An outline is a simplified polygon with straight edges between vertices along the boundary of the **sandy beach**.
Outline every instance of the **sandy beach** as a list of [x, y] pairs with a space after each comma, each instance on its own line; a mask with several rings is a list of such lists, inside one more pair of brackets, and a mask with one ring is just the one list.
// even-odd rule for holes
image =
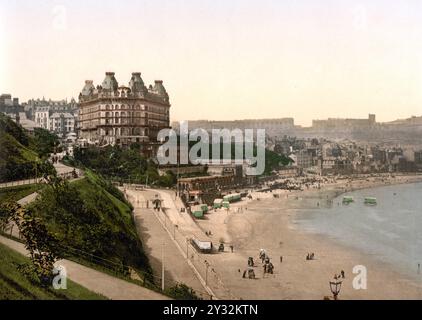
[[[232, 205], [229, 212], [221, 208], [207, 215], [207, 219], [197, 221], [201, 228], [212, 232], [212, 242], [217, 243], [222, 239], [225, 243], [233, 245], [234, 249], [232, 254], [228, 248], [223, 254], [212, 255], [216, 264], [216, 268], [224, 283], [235, 297], [242, 299], [322, 299], [326, 296], [332, 296], [329, 285], [335, 274], [339, 274], [342, 269], [345, 273], [339, 299], [422, 299], [422, 282], [399, 273], [390, 265], [381, 262], [374, 257], [337, 243], [330, 238], [305, 232], [296, 228], [293, 217], [301, 210], [329, 205], [329, 201], [343, 192], [360, 189], [392, 184], [418, 182], [422, 181], [422, 176], [398, 176], [388, 179], [373, 178], [350, 181], [345, 180], [322, 185], [320, 189], [311, 188], [300, 191], [275, 190], [271, 192], [263, 193], [253, 192], [253, 199], [244, 200]], [[352, 285], [354, 275], [351, 270], [358, 265], [364, 265], [367, 270], [367, 289], [355, 290]], [[258, 256], [260, 248], [266, 249], [275, 267], [274, 274], [263, 274], [263, 268]], [[254, 257], [256, 280], [242, 278], [243, 271], [248, 268], [247, 263], [248, 257]], [[306, 254], [311, 252], [315, 253], [315, 260], [306, 260]], [[272, 195], [277, 193], [278, 199]], [[284, 257], [280, 263], [280, 256]]]

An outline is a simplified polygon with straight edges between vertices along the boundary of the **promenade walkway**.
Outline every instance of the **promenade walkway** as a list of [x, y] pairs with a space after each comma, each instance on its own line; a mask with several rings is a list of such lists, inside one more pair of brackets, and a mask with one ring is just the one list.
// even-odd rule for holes
[[[166, 300], [170, 298], [159, 293], [121, 279], [109, 275], [81, 265], [71, 261], [63, 259], [56, 262], [56, 266], [59, 265], [65, 267], [68, 277], [73, 281], [92, 291], [100, 294], [110, 299], [117, 300]], [[0, 243], [26, 256], [29, 255], [23, 244], [0, 235]]]

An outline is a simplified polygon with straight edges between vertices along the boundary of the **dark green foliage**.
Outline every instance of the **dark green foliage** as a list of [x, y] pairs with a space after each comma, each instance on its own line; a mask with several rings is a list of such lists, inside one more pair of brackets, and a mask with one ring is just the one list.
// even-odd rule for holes
[[166, 290], [166, 293], [171, 297], [175, 299], [182, 300], [200, 300], [200, 298], [198, 297], [193, 289], [182, 283], [180, 283]]
[[42, 176], [52, 174], [54, 170], [53, 166], [45, 160], [48, 152], [52, 150], [51, 145], [56, 143], [53, 135], [42, 129], [36, 129], [34, 137], [28, 135], [24, 129], [19, 125], [15, 123], [8, 117], [0, 113], [0, 182], [18, 180]]
[[283, 155], [280, 155], [270, 150], [266, 149], [265, 152], [265, 166], [264, 175], [271, 175], [273, 170], [276, 170], [283, 166], [285, 166], [291, 163], [292, 161], [291, 159]]
[[[280, 155], [270, 150], [265, 149], [265, 169], [263, 175], [271, 175], [272, 171], [278, 169], [283, 166], [287, 165], [291, 162], [291, 159], [283, 155]], [[212, 150], [216, 148], [220, 150], [220, 159], [223, 159], [223, 153], [225, 148], [230, 148], [230, 159], [235, 160], [236, 158], [236, 143], [232, 142], [229, 147], [228, 144], [220, 143], [222, 144], [209, 144], [209, 154], [212, 158]], [[246, 159], [245, 149], [245, 145], [242, 145], [241, 147], [243, 151], [243, 158], [241, 159]], [[257, 148], [255, 144], [253, 147], [254, 152], [253, 155], [256, 156], [257, 154]], [[190, 142], [189, 148], [190, 147], [196, 142]]]
[[143, 157], [140, 152], [138, 145], [134, 144], [129, 148], [122, 148], [118, 146], [108, 146], [104, 148], [89, 147], [87, 148], [74, 148], [74, 160], [69, 160], [69, 164], [81, 166], [88, 168], [104, 176], [115, 180], [127, 182], [155, 184], [159, 186], [170, 187], [176, 183], [175, 175], [170, 176], [167, 174], [160, 177], [156, 163]]
[[34, 132], [34, 136], [31, 142], [34, 150], [38, 153], [39, 156], [43, 158], [56, 151], [56, 150], [59, 145], [59, 139], [57, 135], [48, 131], [48, 130], [41, 128], [35, 128]]
[[176, 173], [175, 175], [172, 171], [168, 171], [167, 170], [166, 175], [160, 177], [160, 182], [159, 184], [165, 187], [170, 187], [176, 184], [177, 182], [177, 178]]
[[10, 201], [0, 203], [0, 225], [5, 225], [10, 222], [14, 222], [19, 229], [19, 232], [25, 242], [25, 247], [28, 251], [32, 263], [31, 268], [31, 274], [35, 274], [40, 284], [48, 286], [53, 278], [53, 270], [54, 264], [61, 256], [62, 251], [58, 245], [57, 239], [52, 233], [48, 231], [44, 221], [40, 218], [35, 216], [31, 210], [29, 210], [25, 207], [20, 206], [17, 202]]
[[20, 144], [24, 146], [28, 146], [29, 144], [29, 140], [28, 136], [22, 127], [11, 120], [9, 117], [2, 113], [0, 113], [0, 133], [9, 134], [9, 135], [14, 137]]

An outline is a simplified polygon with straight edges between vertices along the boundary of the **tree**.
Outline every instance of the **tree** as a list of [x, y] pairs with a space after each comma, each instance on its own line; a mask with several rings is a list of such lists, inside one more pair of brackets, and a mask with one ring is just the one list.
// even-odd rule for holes
[[34, 133], [33, 142], [35, 151], [39, 154], [39, 156], [44, 158], [46, 157], [50, 154], [56, 151], [56, 149], [59, 145], [59, 139], [57, 135], [48, 131], [48, 130], [41, 128], [36, 128], [34, 129]]
[[193, 289], [182, 283], [179, 283], [174, 286], [166, 290], [168, 295], [176, 299], [183, 300], [200, 300], [200, 299], [196, 294], [196, 293]]
[[0, 219], [2, 225], [6, 225], [10, 222], [13, 221], [17, 226], [21, 235], [25, 241], [25, 246], [29, 253], [32, 264], [33, 270], [42, 284], [50, 284], [53, 276], [54, 262], [61, 258], [60, 247], [56, 238], [48, 232], [47, 228], [40, 218], [34, 217], [30, 211], [20, 205], [16, 202], [5, 202], [0, 205]]

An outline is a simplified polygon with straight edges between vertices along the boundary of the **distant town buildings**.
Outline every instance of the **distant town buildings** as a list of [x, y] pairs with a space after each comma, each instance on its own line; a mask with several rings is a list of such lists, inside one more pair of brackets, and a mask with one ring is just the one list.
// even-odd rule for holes
[[31, 99], [27, 102], [22, 104], [23, 107], [28, 118], [34, 121], [38, 127], [48, 130], [55, 133], [64, 138], [67, 134], [76, 132], [77, 116], [78, 106], [76, 102], [73, 98], [68, 102], [67, 100], [54, 100], [42, 98], [43, 99]]
[[[189, 129], [201, 128], [209, 131], [213, 129], [265, 129], [267, 148], [291, 158], [293, 162], [282, 170], [284, 176], [306, 173], [329, 174], [339, 174], [385, 172], [403, 172], [422, 171], [422, 116], [386, 122], [376, 122], [375, 114], [369, 114], [366, 119], [331, 118], [324, 120], [314, 120], [311, 127], [295, 126], [293, 118], [236, 120], [232, 121], [215, 121], [201, 120], [189, 122]], [[32, 133], [37, 126], [54, 132], [67, 141], [76, 141], [78, 132], [81, 140], [99, 145], [111, 144], [128, 145], [132, 143], [139, 143], [145, 156], [153, 156], [160, 144], [157, 140], [158, 131], [169, 126], [169, 97], [161, 81], [157, 81], [147, 88], [138, 72], [134, 72], [127, 86], [119, 86], [113, 72], [107, 72], [102, 84], [95, 87], [92, 81], [87, 80], [79, 96], [79, 104], [74, 100], [31, 99], [21, 104], [18, 99], [10, 94], [0, 94], [0, 111]], [[202, 182], [207, 183], [220, 178], [231, 185], [241, 185], [247, 178], [244, 173], [245, 167], [209, 165], [205, 166], [165, 166], [160, 170], [164, 173], [171, 170], [174, 174], [189, 175], [208, 174], [215, 178], [207, 178]], [[178, 130], [178, 123], [173, 127]]]
[[311, 153], [309, 153], [306, 149], [302, 149], [295, 152], [296, 153], [292, 153], [288, 156], [293, 160], [293, 166], [297, 166], [301, 168], [307, 168], [311, 167], [315, 165], [314, 160], [314, 158]]
[[133, 72], [128, 86], [119, 86], [115, 76], [114, 72], [107, 72], [101, 85], [94, 86], [93, 81], [87, 79], [79, 97], [79, 123], [80, 137], [98, 145], [111, 144], [128, 145], [132, 143], [140, 143], [144, 154], [155, 154], [158, 147], [157, 135], [160, 130], [169, 127], [169, 113], [170, 109], [169, 96], [166, 91], [161, 80], [156, 80], [154, 86], [146, 87], [139, 72]]
[[[242, 130], [249, 129], [257, 130], [258, 129], [265, 129], [266, 134], [275, 136], [280, 135], [286, 134], [286, 132], [291, 132], [295, 127], [293, 118], [281, 118], [277, 119], [251, 119], [227, 121], [194, 120], [188, 121], [189, 129], [195, 129], [200, 128], [210, 132], [213, 129], [227, 129], [231, 130], [238, 129]], [[172, 127], [177, 130], [179, 129], [179, 123], [177, 122], [172, 123]]]
[[370, 127], [376, 124], [376, 116], [373, 114], [369, 114], [368, 119], [348, 119], [334, 118], [330, 118], [326, 120], [312, 120], [312, 129], [329, 130], [338, 129], [342, 130], [360, 128], [365, 128]]
[[35, 112], [33, 112], [34, 116], [34, 120], [40, 128], [49, 129], [49, 107], [47, 106], [41, 106], [39, 107], [35, 107]]
[[20, 124], [31, 133], [36, 128], [42, 128], [53, 132], [64, 138], [70, 133], [74, 134], [76, 129], [78, 110], [78, 106], [75, 100], [73, 99], [69, 102], [66, 100], [59, 100], [55, 101], [50, 99], [46, 100], [45, 98], [39, 99], [31, 99], [28, 101], [20, 104], [18, 98], [14, 98], [9, 94], [2, 94], [0, 97], [0, 112], [2, 112], [9, 116], [12, 120]]
[[75, 132], [75, 116], [69, 113], [65, 112], [54, 112], [49, 118], [49, 124], [47, 129], [54, 132], [58, 133], [67, 134]]
[[[7, 114], [15, 114], [20, 112], [24, 109], [20, 106], [18, 98], [12, 98], [12, 94], [1, 94], [0, 97], [0, 112]], [[17, 117], [15, 116], [17, 115], [13, 116], [11, 117]]]
[[182, 178], [177, 181], [178, 185], [179, 195], [181, 197], [182, 201], [188, 204], [192, 202], [205, 203], [210, 205], [217, 195], [220, 195], [222, 190], [228, 189], [232, 188], [236, 186], [235, 181], [235, 175], [231, 174], [221, 175], [203, 176], [188, 178]]
[[47, 101], [44, 97], [41, 99], [31, 99], [21, 105], [24, 107], [24, 110], [30, 118], [34, 119], [36, 110], [44, 108], [48, 108], [49, 114], [50, 115], [56, 112], [65, 112], [69, 113], [74, 114], [78, 111], [78, 105], [75, 99], [73, 98], [68, 102], [67, 99], [59, 100], [54, 100], [48, 99]]
[[344, 139], [335, 141], [324, 138], [317, 139], [301, 138], [285, 136], [281, 139], [275, 141], [274, 152], [288, 156], [293, 160], [291, 167], [297, 167], [299, 172], [317, 173], [322, 175], [337, 174], [369, 173], [386, 172], [407, 172], [422, 171], [422, 152], [420, 146], [401, 147], [389, 145], [382, 145], [373, 142], [355, 141]]

